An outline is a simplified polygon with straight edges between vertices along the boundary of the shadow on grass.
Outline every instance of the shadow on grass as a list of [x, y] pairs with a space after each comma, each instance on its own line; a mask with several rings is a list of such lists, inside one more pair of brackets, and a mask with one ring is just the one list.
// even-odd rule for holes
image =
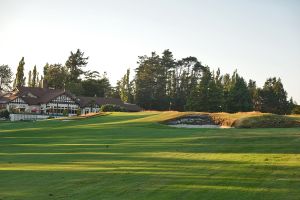
[[145, 116], [117, 116], [109, 118], [94, 118], [77, 122], [52, 122], [22, 123], [12, 127], [0, 125], [0, 199], [170, 199], [297, 199], [300, 195], [300, 145], [300, 129], [232, 129], [228, 130], [214, 129], [181, 129], [171, 128], [154, 123], [132, 121]]
[[[92, 194], [91, 198], [105, 198], [114, 199], [119, 198], [123, 199], [130, 195], [131, 199], [140, 199], [138, 198], [149, 199], [160, 198], [172, 199], [182, 194], [182, 199], [198, 199], [201, 197], [208, 199], [267, 199], [297, 199], [295, 195], [299, 194], [299, 190], [300, 183], [298, 171], [299, 167], [263, 165], [252, 163], [222, 160], [218, 161], [208, 160], [196, 160], [169, 158], [157, 158], [126, 156], [108, 156], [93, 160], [89, 157], [85, 158], [77, 158], [78, 162], [74, 161], [76, 155], [68, 162], [59, 163], [54, 159], [52, 163], [37, 163], [33, 162], [16, 164], [10, 163], [11, 167], [4, 169], [2, 164], [1, 172], [2, 178], [0, 191], [12, 192], [1, 197], [15, 197], [14, 192], [24, 191], [23, 199], [28, 199], [38, 197], [42, 197], [47, 198], [47, 194], [55, 194], [56, 197], [65, 197], [79, 199], [83, 199]], [[24, 180], [31, 179], [24, 185], [16, 185], [13, 178], [20, 180]], [[63, 159], [69, 161], [68, 156]], [[53, 158], [48, 157], [51, 161]]]

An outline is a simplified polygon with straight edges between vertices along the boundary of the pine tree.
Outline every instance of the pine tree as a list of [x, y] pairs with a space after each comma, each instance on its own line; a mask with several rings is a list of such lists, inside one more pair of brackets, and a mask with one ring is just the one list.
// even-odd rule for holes
[[210, 83], [212, 80], [212, 75], [210, 71], [209, 67], [206, 67], [202, 68], [202, 74], [201, 79], [199, 84], [192, 88], [187, 100], [187, 102], [185, 108], [186, 110], [195, 111], [200, 111], [205, 112], [209, 111], [209, 87]]
[[218, 69], [216, 73], [213, 73], [213, 77], [210, 81], [208, 87], [208, 111], [211, 112], [218, 112], [222, 111], [223, 99], [223, 88], [221, 80], [222, 82], [222, 77], [220, 74], [220, 69]]
[[228, 107], [228, 112], [237, 112], [241, 111], [243, 112], [247, 111], [251, 111], [253, 107], [252, 102], [252, 100], [248, 89], [247, 84], [243, 78], [239, 76], [237, 72], [235, 71], [232, 77], [231, 84], [232, 84], [228, 95], [229, 102]]
[[154, 52], [152, 52], [151, 57], [145, 56], [140, 56], [138, 62], [139, 66], [136, 70], [135, 82], [136, 92], [135, 99], [136, 97], [136, 103], [142, 107], [146, 109], [156, 109], [157, 101], [156, 96], [157, 98], [157, 90], [156, 83], [157, 85], [156, 69], [160, 62], [160, 59], [158, 55]]
[[259, 90], [256, 85], [256, 82], [250, 79], [248, 83], [248, 89], [250, 94], [253, 107], [253, 110], [257, 111], [260, 110], [259, 103], [259, 99], [258, 90]]
[[229, 96], [229, 92], [232, 86], [232, 84], [230, 74], [226, 73], [227, 74], [223, 75], [222, 79], [223, 91], [223, 100], [222, 111], [224, 112], [228, 112], [229, 110], [229, 105], [230, 101]]
[[169, 71], [174, 69], [175, 63], [172, 52], [171, 51], [167, 49], [162, 54], [162, 56], [156, 66], [155, 72], [156, 78], [156, 92], [155, 97], [157, 100], [157, 104], [156, 106], [158, 110], [166, 110], [170, 109], [170, 97], [171, 89], [170, 82]]
[[87, 65], [89, 57], [84, 57], [84, 53], [83, 51], [82, 53], [80, 49], [76, 49], [78, 50], [75, 53], [71, 52], [71, 54], [66, 62], [65, 66], [67, 67], [69, 74], [68, 79], [70, 82], [74, 82], [74, 83], [79, 81], [81, 75], [84, 74], [83, 68]]
[[261, 110], [259, 111], [266, 112], [267, 112], [279, 114], [288, 114], [289, 112], [289, 104], [287, 100], [287, 93], [284, 89], [283, 85], [280, 78], [277, 79], [276, 77], [267, 79], [262, 89], [259, 93]]

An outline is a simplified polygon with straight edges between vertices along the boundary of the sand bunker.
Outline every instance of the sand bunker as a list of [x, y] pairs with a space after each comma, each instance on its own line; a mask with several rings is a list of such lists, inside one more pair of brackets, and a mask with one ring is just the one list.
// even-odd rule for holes
[[178, 124], [174, 125], [169, 125], [167, 126], [178, 128], [232, 128], [228, 126], [210, 125], [198, 125], [182, 124]]
[[189, 115], [183, 116], [179, 118], [174, 119], [167, 122], [166, 123], [167, 125], [171, 127], [182, 128], [230, 128], [232, 127], [222, 126], [215, 124], [215, 123], [210, 116], [206, 114], [201, 114], [203, 115]]

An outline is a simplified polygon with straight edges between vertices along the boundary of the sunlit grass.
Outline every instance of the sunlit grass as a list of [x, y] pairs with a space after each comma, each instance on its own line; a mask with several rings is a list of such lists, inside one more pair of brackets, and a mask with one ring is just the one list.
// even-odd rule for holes
[[270, 199], [300, 199], [300, 128], [282, 129], [183, 129], [173, 128], [157, 123], [166, 120], [183, 115], [177, 112], [153, 112], [135, 113], [114, 113], [104, 116], [75, 121], [60, 121], [54, 120], [38, 122], [0, 123], [0, 199], [123, 199]]

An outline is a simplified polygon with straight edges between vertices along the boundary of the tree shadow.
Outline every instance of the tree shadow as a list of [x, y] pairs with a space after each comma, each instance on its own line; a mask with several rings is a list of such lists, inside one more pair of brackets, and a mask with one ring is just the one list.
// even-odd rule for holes
[[16, 125], [15, 129], [0, 129], [0, 199], [7, 199], [174, 199], [299, 199], [300, 193], [299, 144], [300, 129], [232, 129], [228, 130], [212, 129], [182, 129], [170, 128], [155, 123], [141, 122], [132, 122], [136, 117], [128, 118], [122, 117], [114, 122], [110, 120], [91, 119], [78, 122], [25, 123]]

